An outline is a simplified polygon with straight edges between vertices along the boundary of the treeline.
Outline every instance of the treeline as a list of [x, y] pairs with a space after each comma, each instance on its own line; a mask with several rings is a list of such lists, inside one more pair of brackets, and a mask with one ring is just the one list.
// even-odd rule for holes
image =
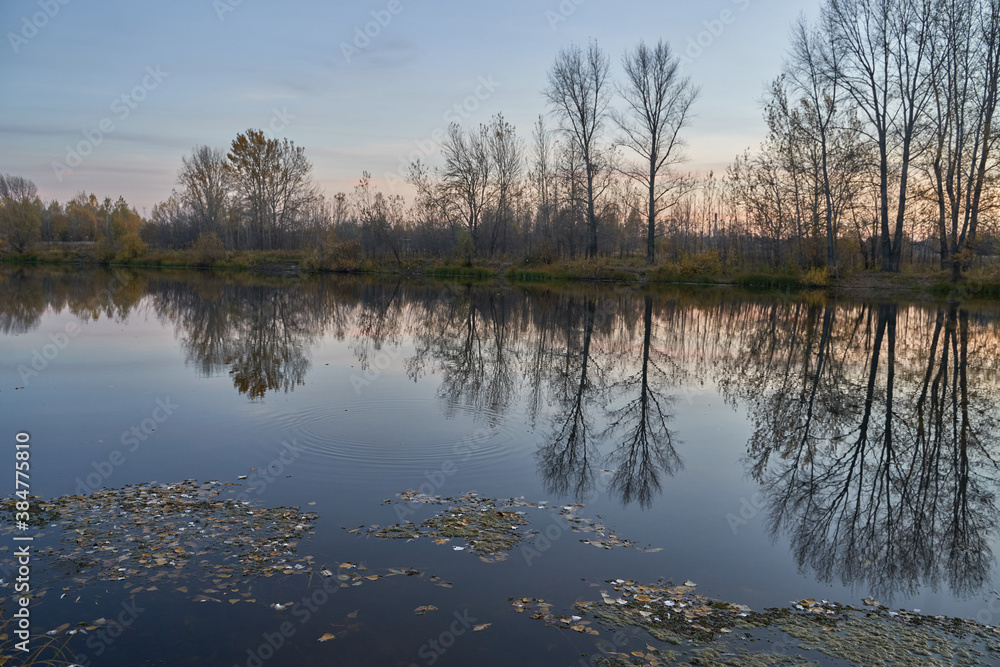
[[120, 196], [116, 202], [107, 197], [100, 202], [94, 194], [81, 193], [63, 205], [54, 199], [45, 205], [39, 196], [34, 183], [24, 177], [0, 174], [0, 249], [23, 254], [39, 241], [69, 243], [95, 243], [98, 257], [107, 260], [128, 260], [140, 255], [147, 249], [143, 238], [146, 220]]
[[978, 254], [997, 254], [996, 230], [997, 188], [996, 114], [1000, 76], [1000, 0], [826, 0], [815, 26], [800, 20], [793, 28], [785, 69], [766, 94], [766, 117], [770, 130], [766, 143], [736, 159], [727, 176], [732, 203], [769, 238], [793, 240], [793, 244], [774, 247], [775, 262], [786, 252], [838, 269], [842, 247], [848, 242], [860, 251], [865, 265], [898, 273], [906, 256], [936, 260], [957, 279]]
[[[801, 20], [793, 26], [784, 70], [764, 94], [764, 113], [770, 132], [761, 146], [738, 155], [723, 177], [683, 173], [685, 138], [699, 90], [680, 70], [680, 61], [667, 43], [639, 44], [622, 56], [618, 68], [596, 42], [562, 49], [548, 71], [547, 108], [525, 137], [500, 114], [475, 128], [452, 124], [435, 142], [441, 153], [435, 167], [417, 159], [402, 174], [362, 175], [352, 192], [325, 196], [318, 187], [303, 148], [253, 129], [238, 135], [227, 149], [198, 145], [181, 163], [175, 190], [143, 220], [120, 199], [115, 204], [82, 194], [65, 205], [41, 203], [31, 182], [6, 176], [0, 196], [0, 236], [7, 248], [21, 253], [35, 241], [99, 241], [108, 257], [126, 256], [144, 249], [193, 249], [207, 259], [243, 249], [305, 251], [318, 268], [351, 265], [362, 259], [400, 263], [414, 259], [540, 263], [601, 257], [648, 264], [667, 262], [713, 268], [824, 270], [835, 276], [844, 270], [869, 269], [898, 272], [906, 263], [949, 270], [955, 280], [976, 263], [994, 263], [1000, 251], [997, 210], [998, 134], [995, 118], [1000, 80], [1000, 0], [827, 0], [815, 25]], [[408, 200], [392, 189], [406, 181]]]

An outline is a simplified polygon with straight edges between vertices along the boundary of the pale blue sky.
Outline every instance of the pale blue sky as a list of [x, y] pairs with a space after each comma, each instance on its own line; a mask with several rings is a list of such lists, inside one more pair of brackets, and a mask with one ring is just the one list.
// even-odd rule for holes
[[[110, 0], [0, 0], [0, 171], [31, 177], [44, 198], [68, 199], [80, 190], [127, 200], [146, 212], [170, 194], [182, 156], [201, 143], [226, 148], [237, 133], [250, 128], [271, 129], [305, 147], [324, 192], [349, 191], [365, 169], [383, 182], [404, 163], [430, 149], [429, 139], [457, 116], [474, 125], [501, 111], [527, 141], [536, 115], [547, 110], [542, 95], [548, 68], [561, 47], [595, 38], [612, 57], [613, 73], [619, 74], [621, 54], [640, 40], [667, 39], [679, 53], [694, 55], [683, 69], [703, 89], [688, 136], [691, 171], [723, 170], [735, 155], [764, 138], [759, 101], [766, 83], [779, 73], [791, 22], [802, 12], [814, 17], [820, 0], [707, 0], [703, 2], [574, 0], [486, 2], [410, 0], [367, 0], [347, 4], [301, 0], [176, 0], [169, 2]], [[366, 25], [373, 36], [366, 48], [345, 55], [344, 49]], [[89, 153], [68, 173], [52, 165], [74, 166], [67, 147]]]

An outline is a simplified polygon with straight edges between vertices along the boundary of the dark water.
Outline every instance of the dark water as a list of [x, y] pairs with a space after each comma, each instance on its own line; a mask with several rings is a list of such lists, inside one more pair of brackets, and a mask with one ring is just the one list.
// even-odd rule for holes
[[[359, 562], [370, 568], [413, 568], [426, 576], [398, 576], [338, 591], [303, 620], [267, 606], [301, 599], [313, 590], [304, 576], [256, 582], [255, 604], [198, 603], [170, 587], [133, 596], [142, 610], [114, 642], [69, 644], [84, 664], [256, 665], [254, 652], [287, 622], [291, 632], [265, 664], [573, 664], [596, 649], [589, 636], [552, 629], [512, 611], [508, 597], [544, 597], [566, 612], [579, 599], [599, 599], [598, 588], [608, 579], [695, 581], [701, 593], [760, 609], [807, 597], [857, 603], [868, 595], [897, 607], [1000, 623], [996, 582], [1000, 304], [859, 302], [821, 297], [750, 295], [725, 290], [644, 292], [621, 288], [420, 284], [333, 278], [258, 278], [204, 274], [6, 268], [0, 282], [0, 411], [11, 473], [16, 432], [32, 435], [31, 491], [47, 498], [150, 481], [238, 480], [261, 506], [295, 505], [318, 513], [315, 536], [299, 546], [319, 563]], [[345, 529], [399, 521], [388, 499], [411, 488], [451, 497], [474, 489], [484, 496], [585, 504], [579, 513], [654, 551], [593, 549], [575, 533], [556, 533], [543, 551], [491, 564], [429, 541], [377, 540]], [[130, 595], [111, 583], [78, 591], [38, 565], [33, 585], [53, 587], [32, 609], [38, 630], [115, 614]], [[427, 648], [452, 630], [456, 617], [492, 624], [486, 631], [453, 634], [447, 647]], [[647, 637], [633, 637], [621, 649], [643, 648]], [[435, 605], [439, 611], [415, 617], [419, 605]], [[449, 589], [428, 582], [431, 574], [453, 584]], [[325, 632], [341, 632], [336, 641], [317, 643]]]

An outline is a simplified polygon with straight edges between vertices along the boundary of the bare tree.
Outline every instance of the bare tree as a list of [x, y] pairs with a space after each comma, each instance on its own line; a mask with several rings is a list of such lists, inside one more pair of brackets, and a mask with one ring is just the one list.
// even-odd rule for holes
[[993, 123], [997, 107], [1000, 78], [1000, 0], [941, 0], [939, 9], [938, 34], [931, 54], [935, 116], [934, 121], [934, 155], [929, 171], [938, 209], [937, 232], [940, 242], [942, 268], [950, 269], [952, 281], [958, 281], [969, 261], [976, 238], [992, 152], [997, 138]]
[[533, 128], [533, 165], [528, 177], [532, 185], [536, 205], [535, 216], [535, 231], [546, 243], [551, 240], [555, 193], [552, 138], [544, 122], [544, 117], [540, 114]]
[[[928, 83], [929, 56], [933, 33], [936, 0], [831, 0], [824, 8], [823, 20], [834, 50], [843, 55], [838, 65], [840, 79], [866, 120], [868, 137], [878, 146], [879, 162], [881, 265], [883, 271], [898, 272], [900, 268], [910, 162], [914, 155], [919, 124], [927, 108], [932, 88]], [[890, 228], [890, 211], [891, 163], [898, 161], [898, 193], [894, 228]]]
[[826, 236], [826, 251], [827, 265], [832, 271], [835, 278], [839, 276], [838, 227], [831, 173], [831, 151], [837, 129], [841, 90], [839, 53], [835, 48], [831, 48], [823, 33], [810, 29], [803, 17], [793, 27], [791, 52], [785, 67], [795, 91], [802, 96], [802, 113], [805, 121], [801, 124], [803, 131], [818, 148], [822, 191], [824, 200], [824, 217]]
[[576, 44], [560, 51], [548, 75], [548, 87], [544, 94], [561, 119], [561, 128], [570, 140], [577, 145], [582, 155], [586, 172], [587, 215], [589, 239], [588, 246], [588, 257], [595, 257], [598, 251], [595, 200], [599, 193], [594, 185], [600, 166], [600, 153], [598, 143], [608, 112], [609, 98], [608, 83], [609, 59], [595, 42], [591, 42], [586, 52]]
[[627, 106], [624, 113], [615, 115], [615, 122], [624, 135], [620, 142], [640, 157], [640, 165], [626, 171], [627, 175], [641, 184], [648, 193], [646, 216], [647, 230], [647, 264], [653, 264], [655, 260], [655, 243], [657, 218], [660, 213], [674, 204], [680, 196], [690, 189], [690, 182], [684, 179], [670, 181], [670, 166], [683, 161], [683, 155], [677, 150], [683, 146], [679, 132], [688, 124], [690, 108], [700, 92], [691, 83], [689, 78], [681, 77], [679, 70], [680, 59], [674, 55], [668, 43], [661, 40], [652, 48], [642, 42], [622, 59], [627, 80], [618, 89]]
[[401, 236], [398, 232], [403, 212], [402, 198], [398, 195], [391, 195], [387, 197], [373, 187], [371, 183], [371, 173], [363, 172], [362, 178], [355, 187], [352, 199], [353, 206], [358, 215], [362, 234], [362, 248], [369, 253], [375, 254], [387, 249], [391, 252], [398, 265], [401, 263]]
[[226, 233], [230, 231], [227, 221], [231, 192], [230, 171], [226, 169], [226, 153], [220, 149], [202, 145], [194, 148], [190, 156], [182, 158], [182, 167], [178, 174], [178, 182], [182, 189], [180, 194], [181, 202], [191, 209], [191, 221], [194, 227], [193, 235], [196, 239], [202, 233], [218, 233], [231, 248], [234, 240]]
[[524, 145], [517, 137], [515, 127], [505, 121], [501, 113], [491, 120], [487, 130], [487, 138], [486, 142], [487, 156], [492, 165], [489, 172], [493, 175], [492, 194], [495, 213], [491, 235], [490, 254], [494, 253], [501, 243], [506, 251], [507, 238], [514, 212], [515, 202], [521, 195], [522, 180], [524, 165]]
[[453, 123], [449, 126], [448, 135], [441, 146], [446, 165], [441, 173], [441, 197], [445, 209], [450, 215], [463, 221], [475, 247], [480, 248], [479, 232], [483, 215], [490, 202], [491, 161], [489, 157], [488, 132], [484, 125], [476, 131], [465, 133], [458, 124]]

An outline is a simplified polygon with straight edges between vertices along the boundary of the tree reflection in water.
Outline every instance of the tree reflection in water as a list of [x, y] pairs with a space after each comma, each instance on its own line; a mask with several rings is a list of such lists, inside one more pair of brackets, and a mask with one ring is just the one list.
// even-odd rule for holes
[[203, 375], [229, 373], [236, 390], [254, 400], [304, 384], [313, 348], [323, 336], [344, 342], [365, 370], [382, 351], [390, 351], [414, 383], [433, 377], [446, 417], [466, 410], [487, 427], [496, 428], [522, 416], [539, 437], [536, 465], [548, 491], [561, 497], [583, 498], [605, 490], [625, 505], [652, 506], [670, 477], [683, 470], [683, 447], [674, 432], [675, 397], [698, 386], [714, 386], [731, 406], [747, 412], [752, 429], [743, 463], [766, 498], [767, 529], [773, 537], [787, 536], [799, 565], [825, 580], [862, 586], [879, 597], [946, 585], [958, 595], [974, 594], [988, 583], [997, 528], [997, 401], [1000, 371], [996, 312], [952, 303], [930, 308], [896, 304], [839, 303], [836, 299], [751, 297], [722, 291], [653, 293], [567, 288], [382, 283], [359, 279], [286, 279], [187, 273], [24, 271], [5, 271], [0, 288], [0, 332], [17, 335], [38, 328], [46, 312], [68, 312], [88, 321], [104, 317], [123, 320], [140, 309], [151, 310], [173, 327], [190, 363]]
[[873, 594], [884, 597], [945, 583], [959, 596], [979, 591], [987, 580], [993, 557], [989, 546], [996, 532], [996, 374], [991, 372], [972, 390], [968, 380], [970, 359], [996, 354], [996, 333], [983, 331], [970, 341], [969, 313], [953, 302], [932, 314], [915, 309], [900, 310], [894, 303], [851, 309], [811, 307], [802, 319], [800, 308], [777, 326], [748, 338], [749, 350], [784, 350], [781, 363], [771, 355], [747, 354], [735, 363], [741, 381], [727, 389], [747, 402], [758, 421], [746, 455], [749, 469], [766, 497], [771, 535], [788, 534], [799, 566], [813, 569], [821, 580], [837, 580], [846, 585], [864, 584]]

